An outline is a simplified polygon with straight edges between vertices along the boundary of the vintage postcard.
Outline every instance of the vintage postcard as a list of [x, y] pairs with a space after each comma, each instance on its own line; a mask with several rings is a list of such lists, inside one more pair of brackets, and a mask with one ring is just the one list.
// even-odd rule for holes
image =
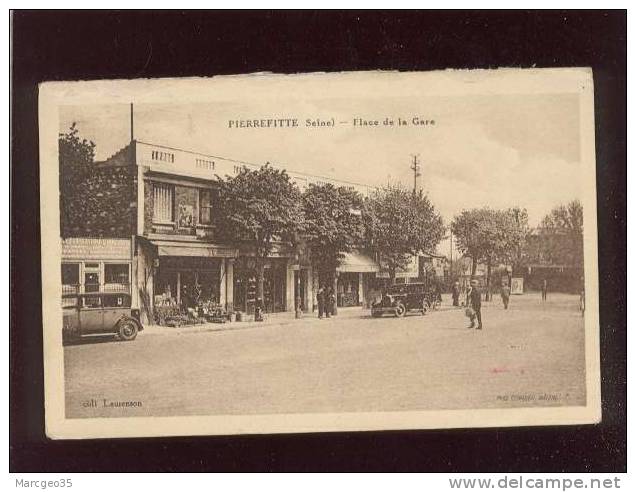
[[250, 75], [184, 79], [57, 82], [40, 85], [40, 153], [46, 432], [51, 439], [74, 438], [273, 433], [585, 424], [601, 421], [600, 386], [593, 72], [586, 68], [439, 71], [427, 73], [370, 72]]

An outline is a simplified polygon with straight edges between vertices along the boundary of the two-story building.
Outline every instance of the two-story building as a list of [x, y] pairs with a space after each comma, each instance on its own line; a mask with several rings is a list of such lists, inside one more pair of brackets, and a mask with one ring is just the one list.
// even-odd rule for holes
[[[115, 277], [128, 284], [134, 305], [140, 306], [145, 321], [152, 320], [155, 306], [166, 304], [193, 304], [198, 301], [212, 301], [238, 311], [251, 312], [254, 307], [256, 287], [255, 255], [248, 246], [238, 243], [229, 244], [218, 241], [213, 227], [218, 176], [235, 175], [245, 166], [255, 168], [259, 165], [132, 140], [131, 143], [106, 160], [92, 164], [92, 169], [78, 177], [71, 197], [65, 197], [68, 219], [63, 231], [63, 262], [63, 283], [85, 289], [90, 284], [101, 283], [100, 290], [105, 290]], [[293, 311], [298, 301], [306, 312], [316, 305], [317, 277], [311, 265], [311, 252], [303, 247], [293, 249], [289, 244], [279, 243], [265, 263], [264, 305], [268, 312]], [[365, 286], [379, 269], [373, 260], [363, 254], [348, 254], [339, 269], [341, 298], [349, 305], [360, 305], [364, 302]], [[289, 171], [290, 178], [303, 190], [312, 183], [332, 182], [335, 186], [349, 186], [367, 195], [373, 188]], [[126, 278], [121, 265], [128, 265]], [[78, 251], [78, 243], [85, 245]]]

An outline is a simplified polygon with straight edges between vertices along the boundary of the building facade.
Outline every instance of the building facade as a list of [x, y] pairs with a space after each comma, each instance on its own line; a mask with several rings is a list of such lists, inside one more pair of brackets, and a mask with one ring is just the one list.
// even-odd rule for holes
[[[249, 314], [254, 311], [256, 291], [256, 262], [254, 252], [241, 243], [229, 244], [218, 241], [214, 228], [215, 201], [218, 193], [217, 176], [233, 176], [244, 167], [258, 168], [258, 165], [137, 141], [132, 142], [105, 161], [93, 163], [90, 171], [71, 176], [70, 196], [65, 196], [62, 227], [63, 255], [62, 273], [64, 289], [76, 288], [78, 292], [94, 289], [106, 290], [114, 286], [113, 279], [120, 279], [132, 296], [132, 304], [140, 307], [144, 322], [153, 322], [156, 307], [169, 305], [190, 306], [203, 302], [209, 302]], [[295, 248], [280, 242], [265, 261], [264, 306], [267, 312], [292, 311], [298, 307], [309, 312], [316, 307], [317, 275], [311, 264], [311, 252], [302, 246]], [[361, 254], [348, 254], [338, 269], [338, 304], [344, 306], [365, 304], [366, 292], [379, 268], [371, 258]], [[289, 171], [290, 178], [303, 190], [312, 183], [347, 186], [367, 196], [374, 188]], [[118, 247], [117, 256], [111, 253]]]

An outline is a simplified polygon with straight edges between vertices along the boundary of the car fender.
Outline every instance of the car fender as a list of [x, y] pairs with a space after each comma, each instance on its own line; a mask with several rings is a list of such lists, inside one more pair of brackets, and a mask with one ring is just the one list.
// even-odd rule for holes
[[116, 325], [117, 327], [123, 320], [127, 320], [131, 321], [137, 325], [138, 331], [143, 331], [143, 326], [138, 320], [131, 316], [126, 315], [122, 315], [117, 322]]

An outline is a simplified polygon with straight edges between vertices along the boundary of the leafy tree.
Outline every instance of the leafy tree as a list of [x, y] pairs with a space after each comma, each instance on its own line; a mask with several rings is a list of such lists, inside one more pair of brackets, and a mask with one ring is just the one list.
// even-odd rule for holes
[[513, 235], [508, 256], [503, 255], [502, 260], [508, 263], [511, 263], [513, 267], [518, 267], [522, 265], [525, 259], [525, 253], [530, 229], [528, 223], [528, 217], [527, 210], [517, 207], [508, 209], [508, 212], [514, 220], [513, 227]]
[[284, 170], [277, 170], [267, 164], [259, 169], [253, 170], [243, 167], [237, 175], [223, 179], [219, 178], [219, 213], [214, 217], [218, 236], [222, 239], [234, 241], [243, 241], [253, 248], [256, 259], [257, 289], [257, 298], [264, 299], [264, 261], [271, 253], [275, 243], [279, 241], [295, 242], [304, 226], [304, 220], [300, 192]]
[[59, 172], [60, 208], [60, 224], [62, 235], [65, 236], [70, 222], [70, 208], [69, 198], [76, 192], [75, 188], [76, 178], [80, 177], [90, 169], [89, 166], [94, 162], [95, 152], [95, 143], [79, 137], [79, 130], [74, 122], [66, 133], [59, 133], [58, 140]]
[[559, 230], [562, 231], [582, 234], [583, 230], [583, 208], [581, 204], [578, 200], [574, 200], [566, 205], [561, 205], [552, 209], [550, 213], [543, 218], [540, 226], [543, 228], [555, 231]]
[[496, 225], [493, 219], [493, 211], [488, 208], [465, 210], [454, 218], [451, 224], [451, 229], [456, 239], [456, 248], [465, 256], [472, 259], [471, 277], [476, 274], [477, 263], [488, 255], [494, 248], [494, 235], [496, 232]]
[[378, 257], [381, 263], [388, 268], [390, 279], [394, 284], [397, 269], [406, 268], [412, 256], [428, 251], [434, 251], [444, 236], [445, 228], [441, 217], [427, 197], [421, 190], [416, 193], [395, 185], [391, 185], [371, 195], [365, 204], [364, 216], [366, 229], [366, 244], [369, 250], [374, 252]]
[[490, 282], [492, 266], [497, 262], [506, 263], [515, 261], [520, 255], [527, 228], [527, 213], [521, 209], [495, 210], [486, 207], [477, 209], [465, 210], [455, 217], [451, 225], [452, 231], [457, 240], [457, 248], [466, 256], [472, 258], [472, 265], [471, 276], [475, 275], [478, 262], [483, 261], [487, 266], [486, 284], [488, 298], [490, 293]]
[[59, 160], [61, 168], [67, 168], [68, 166], [89, 164], [94, 162], [95, 152], [95, 142], [80, 138], [76, 122], [73, 122], [67, 133], [60, 133], [58, 138]]
[[304, 236], [312, 250], [312, 259], [321, 276], [321, 282], [325, 282], [327, 276], [333, 276], [345, 253], [350, 252], [362, 243], [364, 236], [364, 230], [361, 212], [363, 205], [363, 199], [358, 192], [342, 187], [336, 187], [331, 184], [317, 185], [311, 184], [303, 194], [302, 198], [305, 220], [305, 227]]
[[581, 204], [577, 199], [565, 205], [554, 207], [551, 212], [543, 218], [532, 239], [529, 255], [535, 262], [583, 267], [583, 209]]

